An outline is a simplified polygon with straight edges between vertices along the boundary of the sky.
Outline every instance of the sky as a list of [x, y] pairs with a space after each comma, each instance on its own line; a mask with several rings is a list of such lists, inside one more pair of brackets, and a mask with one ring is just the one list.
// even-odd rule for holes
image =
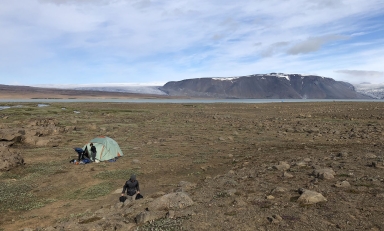
[[0, 0], [0, 84], [15, 85], [64, 84], [92, 84], [119, 83], [161, 85], [169, 81], [206, 77], [229, 77], [276, 72], [283, 73], [314, 74], [352, 83], [384, 83], [384, 0], [188, 0]]

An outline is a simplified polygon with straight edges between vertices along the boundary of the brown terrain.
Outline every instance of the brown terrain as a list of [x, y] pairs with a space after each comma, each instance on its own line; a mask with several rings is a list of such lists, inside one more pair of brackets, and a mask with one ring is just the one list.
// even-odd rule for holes
[[[0, 177], [0, 230], [223, 230], [384, 230], [384, 145], [384, 104], [376, 102], [330, 102], [324, 103], [214, 104], [187, 104], [89, 103], [52, 103], [44, 107], [38, 107], [35, 103], [1, 104], [11, 108], [0, 110], [0, 155], [2, 159]], [[101, 134], [116, 139], [125, 155], [116, 161], [76, 165], [68, 162], [78, 156], [72, 147], [81, 147], [91, 139]], [[136, 172], [144, 198], [133, 202], [118, 202], [122, 186], [132, 173]]]

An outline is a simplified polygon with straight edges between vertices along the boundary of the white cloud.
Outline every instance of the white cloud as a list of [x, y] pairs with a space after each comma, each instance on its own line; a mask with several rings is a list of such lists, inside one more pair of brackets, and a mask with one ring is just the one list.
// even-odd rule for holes
[[347, 36], [333, 35], [326, 35], [328, 36], [315, 37], [311, 37], [307, 39], [296, 44], [287, 51], [288, 54], [296, 55], [299, 54], [303, 54], [318, 51], [321, 47], [323, 45], [329, 42], [337, 40], [345, 39], [349, 38]]
[[0, 9], [0, 28], [2, 32], [0, 39], [0, 81], [6, 83], [10, 77], [22, 83], [86, 83], [90, 81], [105, 82], [153, 82], [205, 76], [225, 76], [260, 73], [271, 71], [308, 72], [344, 78], [346, 77], [334, 70], [353, 70], [357, 67], [362, 70], [382, 71], [382, 67], [378, 64], [382, 59], [382, 55], [375, 51], [383, 49], [384, 42], [376, 38], [382, 28], [380, 16], [383, 20], [384, 7], [381, 0], [285, 0], [261, 0], [256, 2], [252, 0], [234, 1], [224, 0], [186, 0], [176, 1], [154, 0], [40, 0], [18, 1], [7, 0]]

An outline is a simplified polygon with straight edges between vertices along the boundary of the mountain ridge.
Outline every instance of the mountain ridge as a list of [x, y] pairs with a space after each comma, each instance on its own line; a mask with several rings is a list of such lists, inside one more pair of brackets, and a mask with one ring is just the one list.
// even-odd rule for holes
[[243, 76], [224, 78], [206, 78], [188, 79], [180, 81], [173, 81], [167, 83], [159, 89], [165, 91], [168, 95], [175, 96], [203, 97], [224, 98], [240, 98], [275, 99], [367, 99], [371, 97], [357, 92], [352, 84], [340, 81], [336, 81], [331, 78], [313, 75], [290, 74], [278, 73], [271, 73], [269, 74], [258, 74]]

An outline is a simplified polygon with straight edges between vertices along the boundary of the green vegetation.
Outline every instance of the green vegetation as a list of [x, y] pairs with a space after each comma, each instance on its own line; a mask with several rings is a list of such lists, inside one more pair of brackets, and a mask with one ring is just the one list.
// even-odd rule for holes
[[84, 188], [78, 189], [68, 192], [64, 195], [63, 195], [61, 199], [75, 200], [80, 199], [90, 200], [93, 199], [103, 196], [107, 195], [116, 188], [112, 182], [103, 182], [96, 185], [94, 185], [88, 188]]
[[10, 183], [0, 183], [0, 211], [15, 210], [13, 211], [22, 210], [30, 210], [43, 207], [47, 204], [54, 202], [56, 199], [47, 198], [43, 199], [40, 199], [31, 192], [36, 186], [32, 184], [25, 183], [19, 182], [14, 182]]
[[130, 169], [119, 169], [117, 170], [107, 171], [101, 172], [95, 175], [95, 179], [96, 178], [104, 180], [124, 179], [128, 179], [132, 174], [138, 174], [138, 172]]

